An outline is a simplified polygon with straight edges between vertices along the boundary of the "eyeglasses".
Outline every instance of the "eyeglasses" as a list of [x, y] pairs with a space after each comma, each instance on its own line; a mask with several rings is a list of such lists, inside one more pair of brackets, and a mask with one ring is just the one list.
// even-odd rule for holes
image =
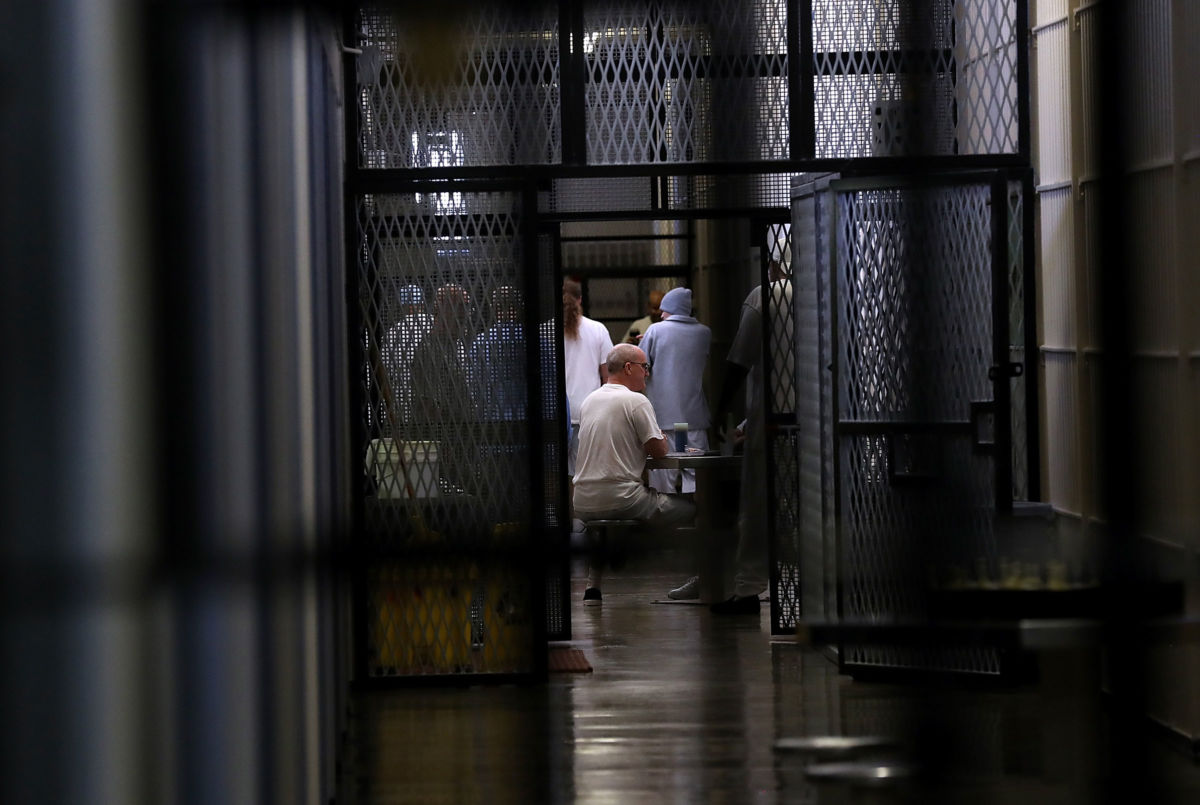
[[644, 370], [646, 374], [651, 374], [651, 364], [647, 362], [625, 362], [629, 365], [636, 365], [641, 366]]

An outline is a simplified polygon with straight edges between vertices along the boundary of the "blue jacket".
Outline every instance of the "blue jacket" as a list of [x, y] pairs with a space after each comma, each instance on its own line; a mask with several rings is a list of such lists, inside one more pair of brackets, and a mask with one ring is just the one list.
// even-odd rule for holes
[[659, 425], [665, 429], [677, 422], [687, 422], [689, 430], [701, 430], [710, 426], [710, 414], [703, 388], [703, 378], [711, 342], [711, 330], [693, 317], [675, 314], [662, 321], [652, 324], [647, 330], [640, 345], [652, 366], [652, 374], [647, 382], [646, 394], [653, 404]]

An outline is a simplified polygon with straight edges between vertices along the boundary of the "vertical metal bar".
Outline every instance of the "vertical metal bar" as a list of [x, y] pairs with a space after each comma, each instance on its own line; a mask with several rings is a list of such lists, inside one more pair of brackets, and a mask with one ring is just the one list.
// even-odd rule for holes
[[1009, 513], [1012, 509], [1012, 452], [1010, 352], [1009, 323], [1008, 203], [1006, 175], [998, 171], [993, 177], [990, 188], [992, 283], [992, 363], [997, 369], [993, 383], [993, 451], [995, 508], [997, 513]]
[[523, 184], [519, 194], [521, 252], [525, 291], [524, 315], [526, 378], [527, 455], [529, 476], [531, 509], [522, 562], [527, 569], [532, 623], [532, 672], [536, 679], [544, 680], [548, 673], [546, 651], [540, 650], [546, 643], [546, 605], [548, 562], [546, 549], [545, 434], [542, 393], [542, 374], [544, 370], [539, 325], [540, 299], [538, 246], [537, 189], [531, 181]]
[[[751, 244], [759, 244], [760, 300], [762, 325], [761, 340], [761, 370], [762, 384], [760, 404], [762, 408], [763, 446], [763, 460], [765, 464], [766, 538], [771, 630], [775, 634], [780, 611], [779, 576], [777, 565], [775, 514], [777, 508], [775, 491], [776, 471], [774, 460], [773, 431], [775, 424], [773, 420], [773, 391], [774, 371], [771, 344], [771, 311], [773, 300], [773, 293], [769, 270], [770, 252], [769, 234], [770, 230], [770, 221], [752, 221]], [[743, 489], [743, 506], [745, 501]]]
[[556, 467], [559, 509], [558, 530], [553, 536], [558, 542], [562, 558], [562, 585], [568, 602], [564, 609], [564, 628], [567, 638], [572, 634], [570, 598], [569, 525], [573, 511], [571, 507], [570, 488], [566, 473], [568, 444], [567, 430], [570, 426], [570, 419], [565, 407], [567, 396], [565, 384], [563, 341], [560, 336], [561, 290], [563, 279], [561, 248], [561, 224], [555, 223], [552, 228], [551, 297], [554, 301], [551, 316], [554, 358], [556, 398], [554, 408], [561, 415], [556, 421], [555, 440], [558, 446], [559, 463]]
[[1144, 476], [1139, 471], [1141, 461], [1135, 430], [1140, 426], [1146, 409], [1137, 400], [1133, 306], [1130, 302], [1133, 270], [1140, 256], [1132, 253], [1130, 231], [1129, 133], [1122, 101], [1130, 96], [1130, 76], [1135, 67], [1126, 15], [1136, 13], [1123, 4], [1106, 4], [1099, 14], [1098, 69], [1097, 118], [1094, 123], [1098, 141], [1100, 247], [1097, 258], [1102, 354], [1098, 440], [1100, 493], [1107, 517], [1102, 554], [1104, 558], [1102, 577], [1107, 607], [1108, 688], [1111, 693], [1110, 723], [1107, 756], [1121, 760], [1113, 764], [1110, 783], [1105, 790], [1105, 802], [1163, 801], [1162, 783], [1148, 773], [1145, 740], [1147, 667], [1143, 625], [1135, 610], [1139, 597], [1135, 586], [1144, 579], [1145, 548], [1141, 536]]
[[814, 158], [816, 141], [814, 70], [814, 49], [812, 25], [812, 0], [798, 0], [788, 3], [787, 18], [787, 29], [789, 104], [789, 155], [790, 159]]
[[[841, 214], [839, 200], [841, 195], [833, 186], [828, 191], [830, 198], [830, 232], [828, 248], [830, 352], [829, 377], [831, 402], [830, 409], [832, 481], [834, 546], [835, 590], [835, 618], [840, 623], [845, 616], [844, 589], [845, 566], [842, 545], [843, 537], [840, 416], [839, 377], [841, 352], [839, 339], [838, 288], [839, 231]], [[845, 673], [846, 665], [845, 639], [838, 639], [837, 658], [839, 673]]]
[[568, 165], [582, 165], [587, 163], [586, 122], [586, 74], [582, 44], [583, 40], [583, 23], [582, 0], [559, 0], [559, 29], [560, 121], [562, 141], [562, 163]]
[[1030, 34], [1028, 2], [1016, 2], [1012, 4], [1016, 8], [1015, 32], [1017, 65], [1017, 86], [1016, 99], [1018, 123], [1018, 154], [1027, 165], [1031, 159], [1031, 118], [1029, 105], [1031, 101], [1030, 55], [1029, 40]]
[[1041, 501], [1040, 424], [1039, 387], [1041, 380], [1038, 363], [1039, 347], [1037, 332], [1037, 300], [1035, 224], [1036, 219], [1034, 177], [1031, 168], [1022, 172], [1022, 241], [1024, 326], [1023, 339], [1025, 358], [1025, 399], [1024, 404], [1026, 419], [1026, 471], [1029, 501]]
[[[359, 245], [357, 198], [352, 190], [361, 171], [358, 162], [359, 129], [357, 72], [353, 54], [344, 54], [345, 147], [348, 153], [345, 161], [346, 181], [344, 194], [345, 280], [346, 330], [350, 334], [346, 378], [350, 402], [350, 455], [352, 461], [360, 460], [366, 441], [366, 430], [362, 419], [366, 401], [359, 375], [367, 359], [361, 337], [363, 325], [359, 302], [358, 243]], [[352, 484], [348, 523], [350, 545], [348, 549], [350, 560], [348, 567], [352, 592], [352, 664], [354, 679], [367, 678], [368, 625], [367, 614], [367, 577], [362, 553], [364, 537], [363, 524], [364, 488], [361, 482]], [[343, 42], [356, 44], [355, 9], [349, 7], [344, 14]]]

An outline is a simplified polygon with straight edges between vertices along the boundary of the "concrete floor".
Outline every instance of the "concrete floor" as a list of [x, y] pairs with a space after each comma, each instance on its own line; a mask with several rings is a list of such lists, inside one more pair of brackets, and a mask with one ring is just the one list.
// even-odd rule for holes
[[[574, 568], [573, 640], [594, 666], [592, 673], [554, 673], [545, 685], [402, 689], [356, 694], [339, 804], [580, 802], [585, 803], [816, 803], [857, 802], [1084, 803], [1121, 801], [1128, 777], [1109, 761], [1103, 700], [1072, 683], [1074, 676], [1009, 689], [858, 682], [842, 675], [824, 653], [769, 634], [768, 615], [713, 617], [703, 605], [655, 602], [683, 579], [684, 556], [667, 549], [636, 560], [605, 580], [603, 607], [582, 608], [583, 566]], [[866, 757], [924, 773], [900, 784], [863, 788], [814, 783], [804, 772], [808, 758], [776, 748], [779, 739], [825, 734], [890, 736], [898, 746]], [[1145, 802], [1200, 803], [1200, 766], [1149, 732], [1140, 746], [1145, 770], [1133, 783]]]

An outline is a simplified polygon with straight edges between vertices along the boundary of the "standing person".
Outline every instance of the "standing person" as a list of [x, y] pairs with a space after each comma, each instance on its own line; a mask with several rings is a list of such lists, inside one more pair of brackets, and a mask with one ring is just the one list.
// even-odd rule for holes
[[[483, 427], [478, 442], [478, 457], [481, 462], [480, 477], [493, 479], [493, 490], [506, 490], [508, 494], [481, 495], [486, 511], [499, 522], [520, 519], [530, 495], [516, 493], [530, 487], [529, 460], [532, 432], [529, 427], [528, 404], [528, 386], [529, 370], [524, 327], [522, 321], [524, 306], [522, 292], [514, 286], [504, 285], [494, 289], [490, 294], [493, 323], [475, 338], [468, 352], [469, 379]], [[549, 365], [553, 365], [554, 344], [551, 340], [548, 346], [543, 342], [540, 349], [544, 362], [547, 351], [551, 357]], [[552, 397], [549, 418], [556, 416]]]
[[482, 418], [486, 421], [512, 421], [525, 419], [527, 390], [525, 377], [526, 362], [524, 332], [521, 322], [523, 299], [519, 290], [512, 286], [500, 286], [491, 293], [491, 301], [494, 323], [474, 339], [468, 357], [472, 385]]
[[414, 423], [420, 428], [422, 438], [438, 442], [438, 463], [444, 491], [451, 493], [472, 492], [476, 487], [474, 480], [478, 456], [471, 427], [478, 422], [478, 414], [468, 381], [466, 340], [470, 331], [471, 302], [465, 290], [457, 284], [447, 284], [437, 290], [433, 326], [415, 351], [412, 369]]
[[401, 288], [398, 296], [400, 315], [395, 324], [388, 330], [384, 344], [384, 363], [387, 368], [392, 394], [397, 410], [393, 412], [397, 423], [411, 422], [413, 393], [411, 378], [412, 365], [417, 347], [433, 326], [433, 316], [426, 311], [422, 290], [419, 286], [410, 284]]
[[[562, 287], [563, 315], [563, 350], [566, 393], [572, 424], [567, 456], [567, 474], [574, 477], [579, 444], [579, 417], [584, 399], [607, 381], [606, 359], [613, 346], [607, 329], [603, 324], [582, 315], [582, 287], [577, 281], [565, 280]], [[582, 531], [582, 523], [575, 520], [572, 531]]]
[[[703, 378], [711, 342], [711, 330], [692, 316], [692, 290], [678, 286], [667, 292], [661, 300], [661, 320], [648, 328], [640, 344], [653, 366], [653, 373], [647, 382], [646, 393], [654, 408], [660, 426], [665, 430], [671, 430], [675, 422], [686, 422], [688, 426], [688, 446], [704, 450], [709, 446], [707, 428], [711, 425], [708, 405], [703, 391]], [[691, 493], [695, 491], [695, 469], [650, 470], [650, 485], [659, 491]]]
[[[743, 302], [740, 322], [727, 357], [726, 374], [716, 411], [718, 428], [743, 382], [748, 376], [744, 455], [741, 476], [741, 504], [737, 522], [739, 535], [735, 563], [734, 592], [729, 599], [713, 604], [709, 609], [715, 614], [757, 614], [760, 610], [759, 596], [768, 587], [767, 517], [764, 392], [763, 317], [763, 286], [756, 286]], [[773, 260], [769, 266], [769, 313], [773, 334], [771, 344], [787, 343], [782, 339], [792, 332], [791, 319], [792, 281], [779, 262]], [[774, 409], [794, 408], [794, 384], [782, 382], [776, 385], [780, 396], [791, 394], [793, 399], [776, 399]], [[774, 364], [786, 372], [791, 368], [777, 359]]]
[[[576, 513], [587, 519], [630, 519], [642, 521], [651, 527], [660, 528], [684, 524], [694, 519], [695, 505], [683, 496], [663, 494], [643, 486], [642, 477], [647, 457], [663, 458], [668, 452], [668, 442], [658, 424], [653, 407], [648, 398], [642, 394], [651, 366], [644, 351], [633, 345], [620, 344], [611, 350], [606, 360], [607, 382], [584, 400], [580, 410], [581, 425], [579, 437], [578, 469], [574, 477]], [[595, 606], [601, 603], [602, 562], [594, 556], [589, 566], [584, 606]]]
[[643, 336], [651, 325], [659, 321], [661, 312], [660, 304], [664, 294], [661, 290], [651, 290], [648, 295], [647, 315], [632, 322], [622, 338], [622, 343], [638, 344]]

